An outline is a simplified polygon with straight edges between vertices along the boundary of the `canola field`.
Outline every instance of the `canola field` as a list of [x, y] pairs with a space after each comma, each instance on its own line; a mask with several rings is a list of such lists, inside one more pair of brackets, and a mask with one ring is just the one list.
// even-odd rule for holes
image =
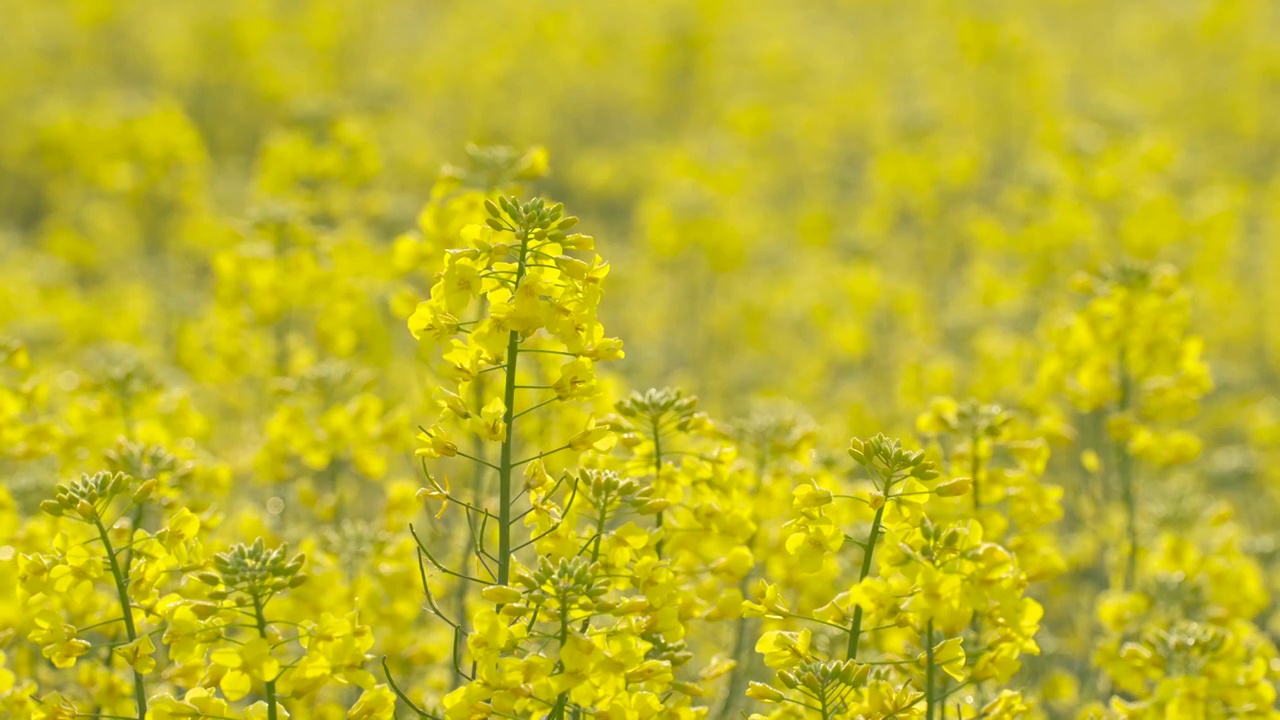
[[1280, 120], [1280, 5], [1269, 0], [645, 0], [41, 0], [9, 0], [0, 20], [0, 717], [13, 720], [944, 719], [1195, 720], [1280, 717]]

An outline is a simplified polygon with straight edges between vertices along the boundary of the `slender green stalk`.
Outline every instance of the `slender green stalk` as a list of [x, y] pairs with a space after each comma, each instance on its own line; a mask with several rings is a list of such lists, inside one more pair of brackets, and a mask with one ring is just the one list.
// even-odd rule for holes
[[[652, 421], [654, 450], [654, 464], [655, 484], [660, 481], [662, 465], [662, 456], [661, 433], [657, 417], [653, 417]], [[662, 529], [664, 519], [662, 510], [655, 515], [655, 524], [658, 529]], [[660, 537], [656, 544], [655, 548], [657, 556], [661, 559], [663, 548], [663, 542]]]
[[[592, 563], [598, 562], [601, 551], [601, 546], [604, 530], [607, 525], [609, 496], [607, 494], [602, 497], [596, 524], [595, 538], [592, 553]], [[562, 720], [567, 706], [568, 691], [560, 693], [550, 716], [555, 720]], [[560, 643], [562, 650], [567, 643], [569, 629], [568, 622], [568, 607], [563, 607], [561, 611], [561, 628]], [[588, 629], [591, 617], [583, 618], [579, 631], [585, 633]], [[581, 717], [580, 708], [574, 707], [571, 717], [575, 720]], [[556, 662], [556, 671], [563, 668], [562, 660]]]
[[[880, 531], [885, 506], [882, 504], [875, 512], [864, 551], [863, 559], [859, 577], [859, 583], [869, 577], [875, 547]], [[849, 633], [847, 656], [850, 660], [856, 659], [858, 651], [860, 636], [862, 631], [863, 609], [861, 605], [856, 605]], [[886, 485], [886, 497], [888, 488]]]
[[[980, 474], [982, 469], [979, 451], [980, 435], [975, 431], [972, 437], [972, 441], [970, 465], [972, 483], [973, 503], [973, 509], [975, 521], [981, 508], [980, 491]], [[976, 611], [972, 617], [971, 626], [974, 644], [979, 646], [981, 638], [981, 617]], [[981, 682], [977, 681], [975, 685], [975, 695], [981, 700], [983, 696]], [[940, 709], [944, 720], [946, 715], [945, 702]], [[947, 691], [944, 684], [944, 696]]]
[[[728, 682], [728, 691], [720, 715], [721, 719], [731, 717], [747, 687], [749, 677], [748, 666], [752, 659], [750, 637], [754, 635], [753, 629], [754, 623], [748, 618], [743, 616], [738, 618], [735, 628], [734, 644], [732, 656], [736, 663]], [[741, 581], [739, 587], [742, 596], [746, 598], [750, 586], [749, 582], [753, 575], [749, 573]]]
[[[459, 624], [465, 625], [467, 616], [466, 608], [468, 589], [468, 582], [458, 581], [454, 587], [452, 600], [453, 614]], [[486, 495], [486, 482], [487, 468], [482, 464], [476, 462], [473, 466], [472, 481], [472, 502], [480, 507]], [[474, 407], [482, 407], [484, 400], [485, 383], [483, 378], [477, 376], [472, 385]], [[472, 455], [483, 462], [485, 454], [485, 441], [478, 435], [473, 435]], [[468, 527], [468, 533], [460, 535], [463, 544], [459, 555], [464, 560], [472, 551], [472, 535]], [[453, 640], [455, 657], [460, 653], [463, 641], [461, 633], [455, 633]], [[462, 673], [453, 673], [449, 681], [451, 690], [457, 688], [463, 679]]]
[[595, 534], [596, 536], [592, 553], [592, 563], [598, 562], [601, 551], [601, 544], [608, 517], [607, 504], [609, 501], [609, 495], [604, 495], [602, 502], [602, 507], [599, 508], [599, 513], [597, 520]]
[[926, 720], [934, 720], [935, 714], [934, 671], [935, 667], [933, 649], [934, 632], [932, 618], [928, 623], [925, 641], [926, 651], [926, 676], [925, 680]]
[[[499, 539], [497, 584], [506, 585], [509, 581], [512, 550], [511, 545], [512, 479], [513, 465], [512, 454], [514, 442], [514, 409], [517, 385], [516, 379], [521, 335], [513, 329], [509, 334], [507, 351], [504, 396], [506, 433], [501, 448], [499, 471], [499, 520], [498, 525]], [[528, 244], [528, 235], [520, 232], [521, 244], [515, 286], [517, 291], [525, 275]]]
[[[135, 531], [141, 526], [144, 515], [144, 506], [140, 503], [130, 515], [130, 527], [131, 533]], [[126, 569], [132, 567], [132, 561], [134, 553], [134, 545], [131, 541], [125, 549], [125, 559], [124, 566]]]
[[[560, 647], [562, 654], [567, 643], [570, 630], [569, 628], [568, 607], [563, 604], [560, 610], [560, 618], [561, 628], [559, 636]], [[553, 720], [561, 720], [564, 716], [568, 700], [568, 691], [566, 690], [559, 694], [549, 716]], [[558, 666], [562, 667], [562, 663], [557, 663]]]
[[[277, 720], [277, 704], [275, 678], [264, 681], [268, 716], [268, 720]], [[267, 622], [265, 618], [262, 600], [255, 595], [253, 599], [256, 622], [259, 635], [264, 641], [267, 637]]]
[[[592, 564], [598, 562], [601, 552], [601, 546], [604, 531], [607, 525], [608, 517], [608, 505], [610, 498], [607, 494], [602, 497], [595, 528], [595, 538], [593, 542], [592, 557]], [[581, 624], [580, 631], [584, 633], [589, 629], [590, 617], [583, 619]]]
[[1135, 485], [1132, 474], [1131, 459], [1128, 454], [1122, 447], [1117, 450], [1117, 461], [1126, 513], [1126, 521], [1128, 544], [1128, 551], [1125, 564], [1124, 587], [1128, 589], [1133, 589], [1136, 581], [1136, 569], [1139, 546], [1136, 509], [1137, 505]]
[[972, 437], [970, 470], [972, 484], [973, 506], [975, 517], [981, 508], [980, 488], [980, 480], [981, 462], [979, 456], [979, 444], [980, 440], [976, 431]]
[[[750, 639], [755, 636], [756, 623], [744, 616], [740, 616], [735, 626], [733, 657], [735, 664], [728, 680], [728, 690], [718, 716], [723, 719], [732, 717], [740, 704], [747, 688], [750, 675], [750, 665], [755, 658], [751, 651], [752, 647]], [[763, 485], [769, 461], [767, 450], [762, 447], [759, 451], [756, 466], [756, 491]], [[746, 598], [754, 575], [754, 566], [740, 581], [739, 588], [742, 596]], [[756, 549], [758, 531], [748, 539], [747, 546], [754, 556]]]
[[[1124, 588], [1130, 590], [1134, 588], [1136, 581], [1137, 558], [1139, 551], [1139, 541], [1137, 523], [1136, 483], [1133, 475], [1132, 458], [1123, 444], [1116, 441], [1115, 446], [1117, 470], [1121, 487], [1122, 499], [1125, 505], [1128, 548], [1125, 564]], [[1131, 380], [1128, 373], [1124, 350], [1122, 348], [1118, 369], [1119, 387], [1118, 412], [1123, 413], [1128, 411], [1131, 403]]]
[[[105, 550], [109, 566], [116, 588], [128, 640], [133, 643], [138, 637], [133, 619], [131, 602], [128, 593], [128, 583], [126, 574], [121, 568], [107, 530], [100, 518], [95, 515], [93, 521], [98, 531]], [[134, 693], [138, 720], [144, 720], [147, 712], [147, 699], [143, 675], [134, 669]]]

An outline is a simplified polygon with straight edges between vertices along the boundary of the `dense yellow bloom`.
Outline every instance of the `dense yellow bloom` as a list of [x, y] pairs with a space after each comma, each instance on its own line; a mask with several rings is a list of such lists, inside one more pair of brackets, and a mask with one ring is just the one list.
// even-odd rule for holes
[[221, 648], [210, 654], [210, 660], [216, 665], [227, 670], [222, 675], [219, 684], [228, 699], [234, 701], [240, 699], [250, 692], [252, 680], [260, 682], [275, 678], [280, 668], [279, 662], [272, 656], [270, 645], [265, 638], [255, 638], [235, 648]]
[[154, 644], [149, 635], [144, 635], [129, 643], [114, 650], [128, 665], [138, 672], [144, 675], [154, 671], [156, 664], [153, 654], [156, 649]]
[[[1280, 284], [1280, 124], [1280, 13], [1271, 2], [777, 2], [407, 3], [394, 0], [194, 3], [84, 1], [12, 4], [0, 53], [0, 718], [25, 720], [514, 718], [632, 720], [942, 718], [1271, 718], [1277, 716], [1276, 501], [1280, 496]], [[462, 145], [469, 138], [548, 143], [544, 146]]]

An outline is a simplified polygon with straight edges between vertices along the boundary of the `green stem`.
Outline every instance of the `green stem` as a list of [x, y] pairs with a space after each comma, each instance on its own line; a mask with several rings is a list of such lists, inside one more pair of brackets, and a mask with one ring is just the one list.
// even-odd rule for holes
[[603, 535], [607, 522], [607, 512], [609, 499], [609, 495], [605, 494], [602, 498], [601, 505], [597, 519], [594, 545], [592, 555], [592, 563], [598, 562], [601, 550], [601, 546]]
[[[972, 439], [970, 471], [973, 484], [973, 510], [976, 521], [981, 508], [979, 476], [982, 470], [981, 461], [979, 454], [980, 437], [975, 429]], [[971, 626], [975, 646], [980, 645], [981, 635], [981, 617], [979, 613], [975, 612], [972, 618]], [[975, 695], [981, 701], [983, 696], [980, 682], [975, 682]], [[942, 707], [942, 715], [945, 720], [946, 711], [945, 702]]]
[[1137, 557], [1139, 549], [1139, 544], [1137, 528], [1137, 514], [1136, 489], [1132, 475], [1131, 458], [1123, 448], [1119, 448], [1117, 462], [1121, 480], [1122, 490], [1126, 511], [1126, 521], [1128, 541], [1128, 552], [1125, 565], [1124, 585], [1125, 589], [1133, 590], [1136, 582]]
[[[454, 617], [460, 625], [466, 625], [467, 611], [466, 613], [468, 583], [460, 581], [454, 585], [452, 603]], [[486, 481], [486, 472], [483, 464], [478, 463], [472, 465], [472, 502], [477, 506], [482, 506], [487, 493]], [[474, 407], [481, 407], [484, 403], [485, 380], [478, 376], [472, 383], [472, 402]], [[485, 464], [485, 441], [478, 435], [473, 435], [472, 455]], [[472, 550], [473, 537], [469, 527], [468, 532], [460, 536], [463, 542], [460, 554], [463, 564]], [[452, 640], [454, 657], [460, 656], [464, 636], [461, 632], [455, 632]], [[449, 682], [450, 690], [456, 689], [462, 682], [463, 677], [460, 672], [453, 672]]]
[[[499, 539], [497, 584], [506, 585], [509, 581], [512, 550], [511, 545], [512, 477], [513, 466], [512, 455], [514, 440], [514, 408], [517, 385], [516, 378], [521, 335], [513, 329], [509, 334], [507, 351], [504, 395], [506, 432], [501, 449], [499, 469], [499, 518], [498, 527]], [[528, 234], [520, 233], [521, 245], [515, 285], [517, 290], [525, 275], [528, 244]]]
[[[131, 522], [130, 529], [132, 535], [141, 525], [144, 514], [144, 506], [139, 503], [130, 517]], [[126, 547], [124, 567], [127, 569], [132, 567], [132, 562], [134, 551], [134, 542], [129, 542]]]
[[942, 686], [940, 690], [940, 701], [938, 705], [939, 713], [939, 720], [947, 720], [947, 706], [945, 700], [950, 695], [952, 691], [949, 686], [950, 677], [944, 675], [942, 678]]
[[[870, 573], [875, 546], [879, 535], [885, 506], [882, 504], [875, 512], [864, 552], [859, 578], [859, 582], [865, 580]], [[849, 633], [847, 657], [851, 660], [856, 659], [857, 656], [863, 618], [863, 607], [859, 605], [854, 608], [854, 614]]]
[[[560, 611], [561, 629], [559, 637], [561, 654], [563, 653], [569, 636], [568, 613], [568, 607], [562, 604]], [[568, 698], [568, 691], [566, 690], [559, 694], [550, 714], [552, 720], [563, 720]], [[557, 667], [563, 667], [562, 662], [558, 662]]]
[[934, 665], [933, 642], [934, 633], [932, 618], [928, 623], [925, 641], [926, 649], [926, 687], [925, 691], [926, 709], [926, 720], [933, 720], [935, 716], [934, 677]]
[[[736, 622], [732, 656], [736, 663], [729, 678], [727, 695], [719, 716], [726, 719], [732, 716], [747, 688], [749, 674], [747, 666], [752, 661], [750, 637], [755, 636], [753, 620], [741, 615]], [[739, 588], [743, 597], [747, 596], [753, 574], [749, 572], [740, 582]]]
[[[723, 720], [733, 717], [745, 695], [750, 675], [750, 664], [755, 657], [751, 652], [750, 638], [755, 637], [756, 623], [744, 616], [739, 616], [735, 629], [733, 652], [735, 663], [727, 683], [728, 690], [717, 717]], [[767, 451], [762, 447], [758, 453], [755, 471], [756, 483], [754, 489], [757, 493], [763, 485], [769, 461]], [[740, 580], [739, 589], [743, 598], [747, 597], [755, 571], [754, 567]], [[756, 549], [758, 532], [748, 539], [747, 546], [754, 556]]]
[[[654, 449], [654, 463], [655, 485], [659, 484], [662, 465], [662, 456], [661, 433], [657, 417], [653, 417], [652, 422]], [[655, 515], [655, 525], [657, 529], [662, 530], [664, 518], [662, 510]], [[659, 538], [655, 547], [656, 553], [659, 559], [662, 557], [663, 545], [662, 539]]]
[[[115, 551], [110, 541], [108, 532], [100, 518], [95, 515], [93, 521], [98, 531], [105, 550], [109, 566], [116, 588], [128, 640], [133, 643], [138, 637], [133, 619], [131, 602], [128, 595], [128, 584], [127, 579], [118, 562]], [[144, 720], [147, 712], [147, 699], [143, 675], [134, 669], [134, 693], [138, 720]]]
[[[1123, 501], [1125, 505], [1128, 543], [1128, 551], [1125, 562], [1124, 589], [1133, 590], [1136, 583], [1137, 557], [1139, 552], [1137, 517], [1136, 484], [1133, 475], [1132, 458], [1122, 443], [1116, 441], [1115, 445], [1117, 469], [1119, 476]], [[1126, 353], [1122, 347], [1118, 366], [1120, 396], [1118, 402], [1118, 410], [1122, 413], [1127, 412], [1131, 403], [1131, 381], [1127, 370]]]
[[979, 454], [979, 437], [975, 431], [972, 439], [970, 468], [971, 472], [973, 503], [973, 510], [976, 517], [981, 507], [980, 492], [980, 480], [979, 475], [981, 470]]
[[[264, 679], [268, 720], [277, 720], [277, 706], [275, 678], [268, 680]], [[255, 615], [259, 635], [264, 641], [267, 637], [267, 622], [264, 614], [262, 600], [255, 594], [253, 598]]]
[[[601, 546], [604, 531], [607, 525], [608, 516], [607, 512], [610, 499], [609, 494], [604, 494], [601, 499], [596, 523], [595, 536], [592, 552], [592, 564], [598, 562], [601, 551]], [[589, 627], [590, 617], [583, 619], [579, 632], [586, 633]]]

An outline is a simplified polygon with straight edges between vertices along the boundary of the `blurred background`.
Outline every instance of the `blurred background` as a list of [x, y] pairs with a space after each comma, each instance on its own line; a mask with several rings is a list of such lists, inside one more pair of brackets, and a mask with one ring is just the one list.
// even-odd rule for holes
[[[625, 340], [627, 359], [610, 365], [602, 413], [624, 390], [676, 384], [697, 397], [714, 418], [736, 420], [761, 405], [812, 418], [820, 459], [840, 454], [851, 436], [883, 431], [918, 440], [916, 418], [940, 394], [1010, 406], [1054, 447], [1048, 508], [1068, 511], [1056, 541], [1073, 573], [1039, 595], [1050, 609], [1033, 678], [1067, 718], [1078, 675], [1092, 698], [1111, 693], [1090, 674], [1094, 647], [1078, 627], [1093, 622], [1079, 601], [1112, 586], [1097, 558], [1115, 554], [1108, 534], [1075, 507], [1097, 485], [1113, 495], [1106, 411], [1069, 401], [1062, 387], [1063, 328], [1084, 304], [1078, 274], [1128, 264], [1175, 268], [1184, 288], [1141, 337], [1172, 340], [1207, 359], [1216, 386], [1201, 407], [1154, 420], [1196, 432], [1204, 446], [1183, 443], [1174, 462], [1143, 469], [1144, 508], [1176, 563], [1151, 554], [1162, 577], [1193, 578], [1240, 600], [1270, 642], [1280, 628], [1271, 598], [1280, 545], [1273, 536], [1280, 450], [1280, 5], [1270, 0], [1048, 0], [564, 1], [7, 0], [0, 10], [0, 363], [0, 462], [16, 519], [121, 434], [215, 460], [185, 500], [199, 514], [231, 494], [244, 506], [237, 538], [278, 526], [283, 500], [315, 512], [283, 536], [312, 539], [350, 572], [421, 512], [411, 429], [430, 415], [433, 380], [405, 325], [463, 224], [476, 218], [478, 190], [501, 190], [562, 200], [611, 265], [600, 315], [607, 333]], [[384, 564], [386, 595], [393, 629], [421, 618], [413, 573]], [[440, 644], [415, 654], [391, 646], [408, 667], [429, 667], [443, 657]], [[348, 486], [371, 523], [340, 525]], [[1179, 544], [1195, 524], [1201, 564]], [[1273, 648], [1251, 670], [1278, 677]], [[1067, 690], [1041, 680], [1066, 667]]]
[[[1074, 271], [1126, 259], [1172, 261], [1195, 287], [1195, 312], [1220, 384], [1251, 395], [1274, 387], [1277, 317], [1280, 122], [1280, 8], [1264, 0], [886, 2], [403, 2], [395, 0], [184, 3], [84, 0], [8, 4], [0, 53], [0, 326], [51, 349], [158, 336], [175, 345], [209, 343], [208, 304], [220, 276], [214, 259], [244, 243], [246, 220], [283, 204], [307, 204], [317, 242], [333, 250], [315, 262], [347, 276], [305, 301], [361, 319], [327, 349], [341, 356], [405, 341], [381, 294], [378, 255], [414, 224], [442, 164], [466, 165], [465, 144], [547, 147], [551, 173], [531, 190], [566, 202], [614, 265], [604, 312], [608, 328], [629, 343], [621, 371], [635, 385], [683, 383], [719, 411], [734, 412], [759, 395], [780, 395], [852, 429], [908, 418], [934, 392], [1006, 395], [1028, 371], [1038, 323], [1070, 298], [1064, 290]], [[287, 307], [289, 291], [260, 278], [220, 287], [221, 296], [261, 294]], [[208, 361], [188, 346], [187, 372]]]

